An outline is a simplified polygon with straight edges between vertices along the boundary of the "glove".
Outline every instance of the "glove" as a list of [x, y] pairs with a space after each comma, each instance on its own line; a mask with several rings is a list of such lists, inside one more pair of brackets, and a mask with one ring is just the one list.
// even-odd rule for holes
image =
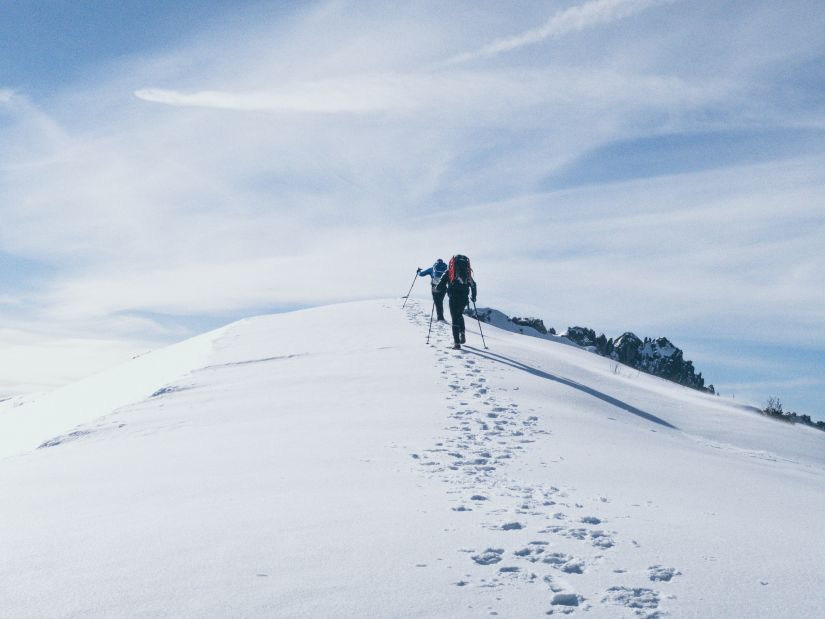
[[422, 269], [419, 267], [418, 269], [417, 267], [416, 273], [420, 273]]
[[476, 297], [474, 294], [471, 298], [472, 302], [475, 303], [476, 301]]

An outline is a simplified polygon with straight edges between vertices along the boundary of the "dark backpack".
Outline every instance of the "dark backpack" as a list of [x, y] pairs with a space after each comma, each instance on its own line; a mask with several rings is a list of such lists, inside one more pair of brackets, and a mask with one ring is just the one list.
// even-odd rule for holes
[[464, 255], [456, 255], [450, 260], [448, 273], [450, 282], [454, 282], [457, 278], [463, 283], [467, 283], [472, 277], [472, 271], [469, 258]]

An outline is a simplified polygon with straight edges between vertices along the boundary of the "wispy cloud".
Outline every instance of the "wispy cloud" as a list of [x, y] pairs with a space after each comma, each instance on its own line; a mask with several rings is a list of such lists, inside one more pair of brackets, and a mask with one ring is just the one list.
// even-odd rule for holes
[[[506, 28], [497, 18], [469, 20], [478, 3], [408, 3], [400, 20], [395, 4], [334, 2], [247, 30], [215, 29], [176, 50], [139, 55], [39, 102], [14, 94], [0, 119], [0, 252], [55, 267], [24, 289], [1, 289], [0, 317], [39, 348], [38, 328], [58, 339], [112, 340], [138, 347], [184, 335], [187, 316], [239, 316], [278, 307], [401, 294], [415, 266], [460, 251], [474, 257], [484, 302], [513, 312], [538, 314], [557, 328], [580, 322], [611, 333], [628, 328], [649, 335], [699, 330], [708, 337], [825, 346], [825, 323], [816, 294], [825, 286], [825, 267], [819, 251], [825, 228], [820, 206], [825, 200], [825, 157], [817, 152], [766, 149], [757, 161], [734, 154], [698, 167], [654, 168], [661, 151], [635, 152], [656, 142], [668, 149], [685, 142], [656, 136], [703, 135], [739, 127], [783, 129], [822, 116], [825, 106], [800, 78], [797, 93], [769, 88], [775, 79], [788, 83], [787, 62], [817, 59], [821, 39], [815, 11], [782, 12], [783, 20], [716, 10], [714, 2], [662, 6], [681, 28], [665, 32], [653, 2], [592, 2], [568, 9], [534, 31], [535, 14], [509, 12]], [[507, 67], [489, 60], [508, 49], [576, 31], [552, 57], [512, 57]], [[475, 57], [478, 61], [433, 67], [433, 61], [499, 36], [504, 31], [526, 33]], [[608, 36], [594, 26], [636, 14]], [[785, 46], [766, 52], [764, 40], [794, 42], [786, 63]], [[631, 177], [608, 173], [627, 161], [638, 161]], [[802, 113], [783, 113], [787, 98], [807, 103]], [[181, 330], [169, 329], [157, 316], [181, 316]], [[108, 363], [108, 348], [90, 343], [89, 350]], [[552, 183], [568, 170], [575, 170], [576, 183]], [[771, 15], [776, 3], [763, 2], [763, 10]]]
[[10, 101], [14, 95], [14, 91], [10, 89], [4, 89], [0, 88], [0, 103], [6, 103]]
[[403, 107], [407, 101], [397, 95], [387, 78], [380, 79], [360, 78], [356, 80], [330, 80], [300, 85], [291, 91], [279, 92], [247, 92], [203, 91], [188, 93], [169, 90], [147, 88], [135, 91], [135, 95], [140, 99], [150, 102], [179, 106], [201, 107], [242, 111], [301, 112], [316, 113], [360, 113], [381, 111], [390, 108]]
[[582, 4], [567, 8], [551, 16], [547, 22], [540, 27], [527, 30], [517, 35], [498, 39], [474, 51], [459, 54], [449, 59], [446, 64], [456, 64], [476, 59], [488, 58], [523, 47], [540, 43], [552, 38], [619, 20], [657, 5], [673, 2], [675, 0], [591, 0]]
[[630, 106], [686, 108], [730, 94], [731, 85], [719, 81], [693, 85], [673, 76], [604, 70], [555, 68], [548, 69], [496, 70], [455, 70], [448, 74], [418, 72], [370, 74], [357, 74], [339, 78], [297, 83], [277, 91], [252, 92], [220, 90], [185, 92], [151, 88], [135, 90], [135, 96], [144, 101], [182, 107], [196, 107], [240, 111], [271, 112], [293, 112], [315, 114], [370, 114], [391, 112], [465, 116], [469, 110], [492, 119], [506, 109], [531, 108], [542, 105], [566, 106], [573, 101], [586, 101], [588, 106], [617, 109], [617, 106]]

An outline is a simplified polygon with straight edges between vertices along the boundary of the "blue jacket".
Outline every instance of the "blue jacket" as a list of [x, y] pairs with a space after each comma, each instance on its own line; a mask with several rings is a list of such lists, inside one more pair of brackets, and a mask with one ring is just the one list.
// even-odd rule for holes
[[448, 264], [442, 261], [434, 263], [432, 267], [419, 272], [419, 276], [425, 276], [429, 275], [431, 278], [431, 284], [434, 286], [438, 284], [448, 269]]

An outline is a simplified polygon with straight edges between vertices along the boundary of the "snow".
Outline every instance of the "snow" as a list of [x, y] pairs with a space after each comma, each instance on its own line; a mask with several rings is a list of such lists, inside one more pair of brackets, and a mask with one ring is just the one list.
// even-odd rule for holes
[[0, 457], [36, 446], [41, 437], [54, 435], [62, 430], [106, 414], [120, 407], [151, 395], [156, 389], [202, 363], [208, 357], [214, 339], [219, 336], [221, 329], [156, 352], [136, 358], [129, 363], [88, 379], [74, 383], [50, 393], [36, 396], [31, 399], [21, 396], [0, 403]]
[[468, 348], [449, 351], [449, 325], [435, 324], [431, 347], [424, 344], [430, 308], [411, 300], [403, 311], [397, 301], [369, 301], [244, 320], [129, 363], [33, 401], [17, 398], [0, 403], [0, 531], [0, 609], [9, 617], [219, 617], [444, 617], [582, 615], [590, 617], [717, 616], [824, 617], [821, 516], [825, 511], [825, 433], [768, 419], [741, 405], [650, 376], [551, 339], [529, 338], [484, 324], [487, 351], [468, 320]]
[[543, 339], [575, 345], [570, 341], [560, 336], [548, 333], [542, 333], [536, 329], [530, 326], [517, 324], [508, 316], [502, 312], [493, 308], [481, 307], [477, 307], [478, 315], [485, 324], [489, 324], [503, 330]]

